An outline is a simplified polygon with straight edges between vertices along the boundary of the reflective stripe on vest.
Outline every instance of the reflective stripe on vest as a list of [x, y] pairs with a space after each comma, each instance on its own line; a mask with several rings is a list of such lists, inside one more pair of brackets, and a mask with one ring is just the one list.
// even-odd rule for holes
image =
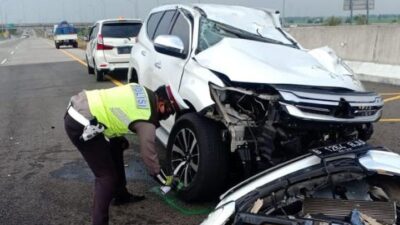
[[128, 127], [131, 122], [139, 120], [150, 120], [151, 112], [150, 102], [146, 90], [142, 87], [136, 84], [130, 84], [108, 89], [86, 91], [86, 95], [88, 99], [89, 108], [92, 115], [96, 117], [98, 121], [107, 127], [103, 134], [109, 138], [117, 136], [121, 136], [129, 133]]

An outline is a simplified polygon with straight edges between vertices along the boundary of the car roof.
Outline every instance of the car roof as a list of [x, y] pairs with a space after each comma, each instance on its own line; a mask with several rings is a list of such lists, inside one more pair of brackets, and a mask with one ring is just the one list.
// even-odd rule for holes
[[279, 11], [271, 9], [265, 8], [254, 8], [243, 6], [235, 5], [213, 4], [172, 4], [168, 5], [165, 5], [154, 8], [151, 13], [167, 10], [169, 9], [184, 8], [191, 11], [191, 12], [198, 11], [205, 14], [209, 18], [216, 21], [225, 22], [228, 24], [239, 22], [249, 21], [254, 22], [262, 20], [262, 21], [267, 22], [272, 26], [276, 27], [280, 27], [279, 15]]
[[120, 22], [131, 22], [142, 23], [144, 22], [140, 19], [123, 18], [109, 18], [111, 19], [107, 19], [96, 21], [96, 23], [100, 23], [101, 24], [105, 23]]

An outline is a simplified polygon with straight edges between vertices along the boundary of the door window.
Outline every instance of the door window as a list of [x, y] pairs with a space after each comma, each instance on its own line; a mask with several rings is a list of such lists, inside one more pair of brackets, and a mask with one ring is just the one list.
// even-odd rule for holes
[[96, 38], [99, 28], [99, 24], [96, 24], [92, 31], [90, 36], [90, 40], [94, 40], [92, 39]]
[[187, 54], [189, 49], [190, 37], [190, 26], [188, 22], [181, 13], [180, 13], [171, 31], [171, 35], [174, 35], [179, 37], [182, 41], [184, 45], [185, 50], [184, 51], [185, 54]]
[[92, 35], [95, 27], [94, 26], [90, 28], [89, 35], [88, 36], [89, 40], [92, 40]]
[[170, 29], [176, 10], [169, 10], [165, 12], [161, 20], [158, 25], [154, 35], [153, 37], [153, 41], [157, 36], [161, 35], [168, 34], [170, 30]]
[[148, 36], [152, 41], [153, 39], [153, 38], [155, 30], [156, 29], [161, 17], [163, 14], [163, 12], [158, 12], [151, 15], [150, 16], [147, 22], [147, 32]]

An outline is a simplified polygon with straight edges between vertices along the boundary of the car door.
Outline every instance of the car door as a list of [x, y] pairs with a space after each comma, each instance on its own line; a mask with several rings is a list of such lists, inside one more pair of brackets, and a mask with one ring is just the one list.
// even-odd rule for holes
[[[150, 84], [149, 88], [153, 90], [157, 89], [158, 87], [167, 83], [166, 81], [167, 77], [162, 77], [161, 72], [157, 67], [157, 61], [159, 57], [160, 53], [156, 52], [154, 48], [154, 44], [151, 47], [151, 57], [149, 62], [149, 66], [151, 67], [150, 73], [149, 74], [151, 78], [150, 80]], [[164, 11], [163, 15], [158, 24], [152, 37], [152, 43], [153, 43], [156, 37], [160, 35], [165, 35], [169, 34], [172, 25], [175, 17], [176, 12], [175, 8], [174, 10], [168, 10]]]
[[[140, 84], [145, 86], [153, 90], [158, 87], [154, 87], [152, 82], [154, 73], [155, 52], [153, 42], [157, 30], [160, 29], [157, 33], [158, 34], [162, 31], [160, 27], [164, 27], [164, 21], [161, 25], [161, 19], [164, 18], [164, 20], [174, 15], [175, 10], [167, 10], [165, 11], [160, 11], [150, 14], [146, 22], [145, 21], [145, 26], [141, 30], [138, 37], [138, 43], [133, 46], [131, 57], [132, 63], [136, 70], [138, 76], [138, 80]], [[168, 11], [168, 13], [165, 17], [165, 15]]]
[[89, 40], [86, 49], [87, 56], [88, 58], [88, 62], [91, 67], [94, 67], [93, 60], [94, 51], [96, 50], [96, 44], [97, 34], [99, 30], [99, 25], [98, 23], [93, 27], [92, 27], [90, 32], [89, 35]]
[[156, 85], [166, 84], [170, 84], [177, 90], [179, 90], [179, 86], [183, 73], [184, 67], [187, 61], [188, 57], [190, 53], [191, 39], [191, 26], [190, 22], [182, 12], [178, 12], [175, 18], [169, 34], [179, 37], [182, 41], [184, 45], [184, 51], [186, 58], [182, 59], [182, 58], [159, 53], [156, 54], [156, 58], [154, 66], [156, 71], [156, 76], [155, 80], [163, 82]]
[[[139, 83], [149, 88], [151, 84], [151, 76], [148, 76], [148, 74], [152, 74], [152, 63], [154, 54], [152, 50], [153, 48], [153, 44], [152, 40], [153, 36], [158, 24], [164, 13], [162, 10], [161, 12], [157, 12], [150, 14], [145, 24], [146, 27], [143, 27], [140, 32], [138, 38], [138, 43], [133, 47], [132, 51], [131, 60], [135, 61], [134, 65], [137, 73]], [[131, 74], [130, 70], [127, 74]]]
[[[184, 52], [186, 56], [184, 59], [177, 57], [166, 55], [167, 54], [156, 53], [156, 59], [154, 63], [154, 77], [153, 86], [159, 86], [165, 84], [169, 84], [173, 86], [175, 90], [179, 90], [180, 83], [184, 70], [185, 65], [189, 57], [191, 49], [191, 36], [192, 38], [191, 29], [191, 23], [183, 13], [179, 11], [175, 16], [173, 25], [171, 27], [169, 34], [179, 37], [182, 41], [184, 45]], [[169, 132], [172, 127], [174, 123], [174, 117], [171, 117], [167, 120], [162, 122], [161, 125]]]

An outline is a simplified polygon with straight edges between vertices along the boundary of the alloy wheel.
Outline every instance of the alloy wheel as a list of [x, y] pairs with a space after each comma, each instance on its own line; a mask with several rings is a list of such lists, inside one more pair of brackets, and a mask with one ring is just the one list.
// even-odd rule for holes
[[197, 173], [200, 159], [200, 155], [199, 146], [194, 132], [187, 128], [184, 128], [178, 132], [174, 140], [172, 149], [171, 160], [172, 169], [183, 185], [186, 188], [190, 186], [191, 182], [193, 182]]

